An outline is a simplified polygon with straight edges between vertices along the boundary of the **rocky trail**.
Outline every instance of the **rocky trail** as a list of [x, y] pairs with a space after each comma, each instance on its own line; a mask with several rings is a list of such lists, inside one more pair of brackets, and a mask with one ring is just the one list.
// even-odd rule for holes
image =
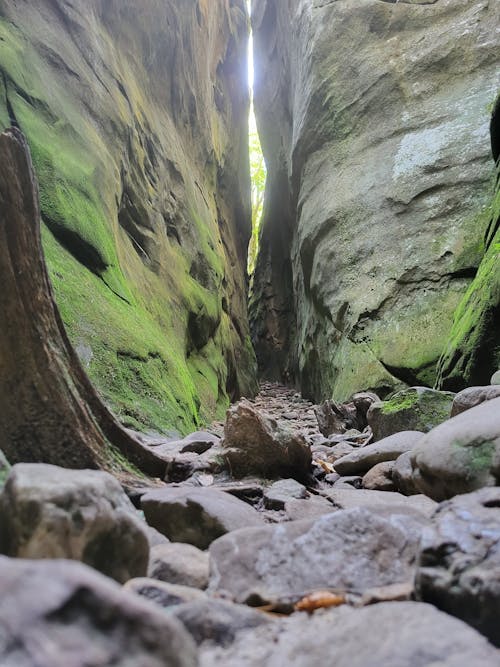
[[[349, 403], [313, 405], [291, 388], [265, 382], [254, 400], [243, 399], [229, 409], [226, 422], [178, 440], [135, 433], [144, 448], [165, 461], [165, 477], [123, 487], [107, 472], [70, 470], [43, 464], [4, 464], [5, 484], [0, 496], [0, 549], [7, 556], [0, 559], [0, 619], [8, 613], [10, 632], [18, 648], [0, 639], [0, 664], [10, 667], [107, 665], [252, 666], [335, 666], [460, 667], [500, 665], [499, 605], [500, 503], [500, 384], [471, 388], [457, 395], [419, 387], [406, 390], [383, 402], [371, 392], [355, 395]], [[461, 456], [454, 460], [458, 434], [462, 439]]]

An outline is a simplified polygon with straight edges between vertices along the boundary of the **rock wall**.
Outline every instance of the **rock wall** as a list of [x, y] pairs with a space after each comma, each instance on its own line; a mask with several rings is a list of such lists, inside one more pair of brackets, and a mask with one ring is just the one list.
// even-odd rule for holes
[[82, 4], [66, 0], [0, 1], [0, 126], [18, 125], [28, 138], [40, 186], [44, 247], [56, 296], [67, 330], [93, 381], [121, 419], [132, 426], [185, 430], [224, 411], [229, 397], [255, 390], [254, 358], [250, 343], [246, 311], [246, 249], [250, 231], [246, 64], [248, 22], [245, 0], [146, 0], [138, 4], [130, 0], [89, 0]]
[[491, 199], [494, 184], [488, 125], [498, 85], [499, 48], [495, 31], [500, 19], [500, 5], [486, 0], [448, 0], [401, 2], [374, 0], [253, 0], [252, 17], [255, 42], [257, 115], [269, 176], [260, 252], [255, 275], [251, 309], [254, 342], [262, 371], [269, 376], [294, 376], [306, 394], [317, 399], [332, 395], [341, 400], [362, 387], [385, 391], [407, 384], [433, 384], [436, 379], [436, 365], [447, 341], [455, 312], [476, 273], [484, 251], [484, 236], [491, 217]]

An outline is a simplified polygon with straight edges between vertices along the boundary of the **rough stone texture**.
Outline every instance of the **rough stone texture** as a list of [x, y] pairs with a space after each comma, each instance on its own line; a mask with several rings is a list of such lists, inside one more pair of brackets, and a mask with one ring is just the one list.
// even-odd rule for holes
[[141, 498], [141, 505], [148, 523], [175, 542], [185, 542], [205, 550], [212, 541], [224, 534], [242, 527], [259, 525], [263, 521], [258, 512], [244, 502], [224, 492], [207, 488], [167, 488], [149, 492]]
[[421, 547], [420, 562], [416, 580], [417, 593], [422, 600], [430, 602], [450, 614], [457, 616], [479, 630], [493, 643], [500, 647], [499, 618], [500, 594], [500, 488], [491, 488], [456, 497], [440, 505], [433, 519], [431, 526], [424, 530]]
[[267, 508], [279, 510], [284, 509], [286, 502], [294, 499], [302, 499], [306, 498], [308, 494], [306, 488], [294, 479], [283, 479], [275, 482], [264, 491], [264, 503]]
[[416, 487], [413, 477], [413, 470], [411, 460], [411, 451], [407, 451], [396, 459], [393, 471], [392, 478], [397, 490], [404, 495], [409, 496], [420, 493]]
[[414, 575], [414, 565], [420, 533], [408, 518], [389, 514], [385, 519], [365, 509], [357, 509], [325, 515], [311, 521], [298, 521], [260, 528], [243, 528], [219, 539], [210, 546], [211, 573], [208, 591], [219, 594], [228, 593], [236, 602], [257, 603], [275, 603], [301, 597], [312, 590], [339, 589], [361, 593], [370, 588], [396, 583], [411, 581]]
[[127, 581], [124, 587], [126, 591], [132, 592], [151, 601], [164, 608], [169, 608], [196, 600], [205, 599], [205, 594], [199, 589], [181, 585], [169, 583], [148, 578], [137, 578]]
[[488, 385], [490, 386], [472, 387], [466, 388], [457, 394], [454, 399], [451, 412], [451, 418], [485, 401], [500, 397], [500, 385]]
[[267, 375], [276, 376], [284, 372], [298, 379], [305, 395], [343, 400], [364, 387], [385, 390], [407, 384], [434, 384], [435, 365], [447, 341], [454, 313], [482, 258], [482, 241], [491, 213], [487, 206], [491, 200], [490, 109], [496, 94], [499, 54], [496, 32], [500, 6], [487, 0], [441, 0], [433, 3], [383, 2], [376, 0], [333, 2], [253, 0], [256, 80], [255, 92], [256, 112], [269, 174], [260, 253], [257, 263], [251, 309], [252, 329], [260, 364]]
[[413, 387], [399, 392], [386, 401], [375, 403], [369, 408], [367, 419], [373, 431], [374, 439], [379, 440], [400, 431], [415, 430], [426, 432], [449, 418], [454, 397], [451, 392], [442, 392], [424, 387]]
[[245, 0], [191, 3], [120, 0], [89, 0], [84, 6], [63, 0], [37, 0], [27, 3], [4, 0], [0, 8], [0, 128], [16, 123], [28, 138], [40, 186], [44, 246], [54, 288], [67, 330], [90, 377], [119, 416], [129, 424], [188, 432], [199, 422], [225, 410], [228, 397], [255, 391], [254, 366], [246, 315], [246, 247], [250, 232], [246, 67], [247, 13]]
[[224, 457], [232, 474], [238, 477], [256, 474], [266, 477], [287, 476], [302, 480], [309, 478], [311, 466], [311, 452], [302, 435], [296, 431], [255, 408], [248, 401], [242, 401], [228, 410], [223, 439]]
[[394, 461], [386, 461], [377, 464], [366, 473], [363, 478], [362, 483], [364, 489], [386, 491], [397, 491], [393, 479], [393, 472], [395, 464]]
[[191, 545], [182, 543], [172, 543], [164, 545], [160, 545], [151, 549], [148, 573], [148, 577], [171, 583], [202, 589], [206, 588], [208, 584], [209, 568], [209, 561], [208, 554]]
[[431, 516], [434, 512], [436, 508], [436, 502], [424, 495], [420, 494], [407, 497], [399, 493], [382, 491], [347, 488], [337, 488], [336, 486], [331, 490], [322, 492], [336, 510], [343, 509], [366, 508], [378, 513], [389, 511], [405, 513], [412, 515], [418, 514], [427, 516]]
[[420, 431], [402, 431], [386, 437], [379, 441], [356, 450], [335, 461], [335, 471], [342, 475], [357, 475], [365, 473], [376, 464], [386, 461], [394, 461], [403, 453], [414, 448], [424, 434]]
[[500, 397], [483, 403], [460, 414], [434, 429], [424, 437], [411, 454], [414, 482], [417, 489], [438, 501], [446, 499], [458, 494], [471, 492], [485, 486], [493, 486], [500, 483]]
[[500, 371], [496, 371], [492, 376], [490, 382], [491, 385], [500, 385]]
[[135, 509], [114, 477], [102, 471], [75, 471], [42, 464], [18, 464], [13, 467], [0, 496], [0, 552], [9, 556], [21, 558], [46, 559], [63, 558], [79, 560], [120, 582], [146, 574], [149, 555], [149, 543], [146, 525], [137, 517]]
[[194, 667], [198, 664], [194, 642], [179, 622], [135, 596], [125, 592], [118, 585], [82, 564], [66, 561], [30, 561], [0, 558], [0, 663], [5, 667], [102, 667], [114, 665], [126, 667]]
[[300, 499], [289, 500], [285, 504], [285, 512], [288, 519], [292, 521], [317, 518], [316, 517], [336, 511], [336, 509], [327, 499], [320, 497], [312, 497], [306, 500]]
[[360, 609], [343, 607], [310, 617], [298, 615], [281, 622], [239, 635], [231, 648], [224, 650], [212, 647], [202, 647], [201, 667], [260, 667], [264, 665], [268, 667], [324, 667], [329, 664], [339, 667], [424, 667], [435, 665], [442, 667], [493, 667], [499, 664], [500, 653], [478, 633], [464, 623], [445, 614], [426, 604], [411, 602], [387, 602]]
[[258, 627], [272, 623], [270, 616], [243, 605], [237, 605], [227, 601], [211, 599], [203, 599], [181, 605], [173, 610], [173, 615], [180, 620], [188, 631], [193, 637], [197, 644], [207, 641], [220, 646], [227, 646], [231, 644], [239, 632], [246, 629]]

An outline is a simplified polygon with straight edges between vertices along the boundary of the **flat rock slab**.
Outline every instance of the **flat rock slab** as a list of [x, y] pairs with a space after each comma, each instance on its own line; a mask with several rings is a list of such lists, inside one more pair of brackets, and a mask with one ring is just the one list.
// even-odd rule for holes
[[208, 553], [197, 548], [190, 544], [182, 543], [170, 543], [163, 545], [159, 545], [151, 549], [148, 573], [148, 577], [170, 583], [193, 587], [194, 588], [204, 589], [208, 586], [209, 566], [209, 560]]
[[327, 499], [320, 496], [315, 496], [308, 499], [292, 499], [286, 502], [284, 507], [287, 518], [292, 521], [308, 519], [312, 519], [325, 514], [329, 514], [337, 510]]
[[455, 393], [438, 391], [424, 387], [413, 387], [398, 392], [388, 400], [375, 403], [370, 407], [367, 417], [368, 422], [372, 429], [375, 440], [380, 440], [398, 432], [412, 430], [427, 432], [449, 418]]
[[72, 470], [44, 464], [17, 464], [12, 469], [0, 496], [0, 551], [9, 556], [23, 558], [65, 558], [79, 560], [89, 565], [120, 582], [146, 574], [149, 556], [149, 541], [147, 527], [139, 518], [135, 509], [116, 479], [108, 473], [91, 470]]
[[[411, 519], [402, 516], [382, 518], [364, 508], [324, 515], [312, 521], [298, 521], [260, 528], [247, 528], [236, 531], [214, 542], [209, 549], [211, 568], [209, 592], [227, 595], [236, 602], [255, 604], [276, 603], [295, 598], [299, 599], [310, 591], [332, 588], [361, 593], [370, 588], [413, 581], [415, 569], [414, 565], [420, 536]], [[411, 524], [407, 530], [405, 523]]]
[[428, 517], [432, 515], [437, 507], [437, 503], [431, 499], [421, 494], [408, 497], [396, 492], [379, 491], [375, 490], [339, 488], [334, 488], [331, 490], [321, 492], [333, 505], [337, 509], [351, 509], [363, 507], [375, 510], [382, 508], [391, 510], [417, 512]]
[[297, 614], [286, 620], [239, 634], [232, 646], [225, 650], [208, 646], [202, 647], [200, 667], [306, 667], [325, 667], [331, 665], [338, 667], [441, 667], [494, 667], [500, 664], [500, 653], [478, 633], [464, 623], [439, 611], [430, 605], [416, 602], [387, 602], [360, 609], [344, 607], [309, 617]]
[[193, 667], [197, 664], [196, 646], [180, 622], [136, 596], [123, 590], [119, 585], [82, 564], [64, 560], [50, 561], [19, 560], [2, 557], [0, 561], [0, 664], [4, 667], [79, 667], [119, 665], [125, 667]]
[[396, 460], [401, 454], [414, 448], [424, 435], [421, 431], [402, 431], [387, 437], [377, 442], [358, 449], [337, 460], [334, 465], [336, 472], [342, 475], [363, 475], [378, 463]]
[[456, 416], [437, 427], [427, 434], [413, 450], [411, 456], [411, 461], [415, 486], [419, 491], [438, 501], [444, 500], [459, 494], [468, 493], [486, 486], [493, 486], [500, 483], [500, 397], [480, 404]]
[[431, 525], [424, 530], [416, 583], [418, 596], [443, 610], [464, 620], [489, 638], [492, 643], [500, 645], [500, 487], [494, 487], [455, 497], [441, 504], [436, 512]]
[[263, 525], [263, 520], [257, 511], [246, 503], [227, 493], [209, 488], [184, 488], [168, 488], [152, 491], [142, 497], [141, 504], [147, 522], [174, 542], [185, 542], [205, 550], [212, 541], [227, 533], [245, 526]]
[[487, 386], [468, 387], [457, 394], [454, 399], [451, 411], [451, 418], [469, 409], [486, 401], [496, 398], [500, 398], [500, 384]]

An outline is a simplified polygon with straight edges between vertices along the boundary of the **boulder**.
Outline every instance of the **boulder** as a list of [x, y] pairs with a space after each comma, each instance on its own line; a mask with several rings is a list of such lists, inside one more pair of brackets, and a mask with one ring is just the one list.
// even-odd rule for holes
[[421, 439], [424, 434], [420, 431], [403, 431], [394, 434], [367, 446], [358, 449], [335, 461], [334, 467], [337, 472], [342, 475], [355, 475], [364, 474], [376, 464], [386, 461], [395, 461], [401, 454], [414, 448]]
[[500, 482], [500, 397], [483, 403], [456, 416], [434, 429], [424, 437], [412, 452], [411, 461], [415, 486], [421, 492], [439, 501], [449, 498], [455, 495], [471, 492], [485, 486], [493, 486]]
[[453, 401], [451, 412], [451, 418], [483, 402], [500, 397], [500, 382], [498, 385], [494, 385], [475, 387], [470, 387], [463, 390], [456, 395]]
[[460, 618], [470, 624], [487, 637], [493, 643], [500, 647], [499, 617], [500, 603], [500, 487], [483, 489], [469, 494], [458, 496], [440, 504], [432, 520], [432, 524], [424, 530], [416, 580], [417, 594], [421, 600], [430, 602], [444, 611]]
[[500, 370], [497, 370], [492, 376], [490, 382], [491, 385], [500, 385]]
[[18, 464], [13, 467], [0, 496], [0, 551], [6, 555], [21, 558], [63, 558], [79, 560], [120, 582], [124, 582], [133, 577], [146, 575], [149, 556], [149, 542], [147, 528], [139, 518], [135, 509], [116, 479], [106, 472], [87, 470], [70, 470], [46, 464]]
[[211, 576], [208, 590], [213, 594], [227, 595], [235, 601], [254, 605], [270, 603], [276, 604], [288, 600], [299, 599], [309, 591], [331, 589], [361, 593], [368, 589], [395, 583], [412, 582], [414, 575], [414, 565], [420, 534], [413, 523], [407, 528], [398, 516], [381, 517], [366, 509], [356, 509], [326, 514], [313, 520], [297, 521], [259, 528], [243, 528], [217, 540], [210, 547]]
[[147, 522], [174, 542], [185, 542], [202, 549], [207, 548], [213, 540], [242, 526], [253, 526], [262, 524], [263, 520], [257, 511], [244, 502], [227, 493], [210, 488], [182, 487], [184, 488], [168, 488], [151, 491], [142, 497], [141, 504]]
[[149, 578], [137, 578], [129, 580], [124, 586], [124, 589], [130, 592], [147, 599], [156, 604], [164, 608], [168, 608], [196, 600], [205, 599], [205, 593], [196, 588], [160, 581]]
[[205, 598], [182, 604], [173, 609], [172, 613], [185, 627], [198, 645], [206, 642], [225, 647], [230, 645], [239, 633], [245, 630], [273, 623], [271, 616], [243, 605], [234, 604], [229, 601]]
[[225, 649], [207, 645], [201, 647], [203, 667], [284, 667], [324, 667], [329, 664], [338, 667], [431, 667], [492, 667], [500, 664], [500, 654], [484, 637], [461, 621], [446, 614], [427, 604], [415, 602], [386, 602], [355, 610], [346, 606], [309, 617], [297, 614], [280, 622], [259, 627], [239, 634], [232, 645]]
[[416, 487], [413, 477], [413, 470], [411, 460], [411, 449], [397, 458], [394, 464], [392, 475], [393, 482], [396, 488], [395, 490], [404, 495], [407, 496], [415, 495], [420, 493]]
[[278, 510], [284, 509], [286, 502], [293, 499], [302, 499], [307, 498], [308, 494], [306, 487], [293, 479], [283, 479], [275, 482], [264, 491], [264, 503], [266, 508]]
[[377, 464], [365, 474], [362, 480], [362, 485], [364, 489], [386, 491], [395, 491], [396, 488], [392, 478], [395, 465], [394, 461], [386, 461]]
[[395, 394], [388, 400], [372, 404], [367, 415], [368, 422], [373, 431], [374, 440], [377, 441], [401, 431], [418, 431], [427, 432], [449, 418], [455, 393], [438, 391], [424, 387], [413, 387], [401, 391]]
[[193, 667], [198, 664], [194, 642], [179, 621], [165, 614], [137, 596], [128, 593], [114, 582], [82, 564], [64, 560], [48, 561], [20, 560], [1, 557], [0, 562], [0, 664], [5, 667], [79, 667], [119, 665], [125, 667]]
[[150, 578], [155, 579], [169, 583], [204, 589], [208, 586], [209, 567], [209, 559], [207, 553], [189, 544], [181, 543], [169, 543], [151, 548], [148, 572]]
[[279, 422], [253, 407], [248, 401], [242, 401], [229, 409], [224, 429], [223, 455], [232, 474], [238, 477], [255, 474], [270, 478], [289, 476], [299, 480], [307, 480], [311, 471], [311, 452], [302, 435], [294, 430], [285, 423]]

